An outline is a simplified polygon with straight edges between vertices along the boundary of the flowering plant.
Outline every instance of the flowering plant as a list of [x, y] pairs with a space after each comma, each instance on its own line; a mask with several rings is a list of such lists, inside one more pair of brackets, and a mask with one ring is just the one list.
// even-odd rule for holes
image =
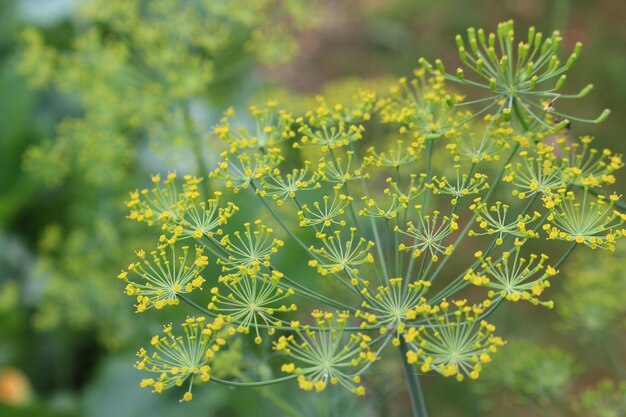
[[[366, 393], [363, 377], [373, 364], [395, 347], [400, 351], [415, 416], [427, 416], [418, 376], [430, 372], [459, 380], [476, 379], [498, 349], [506, 344], [487, 319], [503, 302], [526, 302], [551, 308], [554, 304], [544, 296], [560, 266], [577, 246], [611, 250], [626, 231], [622, 228], [626, 215], [619, 211], [619, 195], [604, 196], [601, 188], [616, 181], [612, 173], [623, 165], [619, 155], [591, 148], [591, 138], [572, 139], [568, 134], [569, 123], [583, 119], [564, 117], [554, 109], [564, 80], [566, 72], [580, 53], [580, 45], [562, 67], [557, 54], [559, 32], [545, 39], [531, 27], [527, 40], [514, 49], [513, 23], [501, 23], [496, 34], [468, 30], [471, 54], [457, 37], [462, 61], [485, 83], [470, 80], [461, 69], [451, 77], [439, 60], [434, 67], [424, 60], [412, 81], [402, 78], [386, 97], [362, 90], [353, 105], [331, 104], [320, 98], [315, 108], [298, 116], [272, 102], [250, 109], [251, 123], [240, 124], [231, 108], [213, 131], [227, 145], [209, 179], [171, 173], [151, 177], [155, 187], [130, 193], [129, 218], [163, 230], [155, 251], [137, 251], [138, 259], [119, 274], [139, 313], [187, 304], [193, 313], [182, 325], [182, 331], [169, 323], [138, 356], [137, 369], [154, 374], [141, 383], [156, 392], [188, 383], [182, 400], [191, 400], [193, 383], [210, 381], [233, 386], [257, 386], [293, 380], [305, 391], [322, 391], [336, 384], [360, 396]], [[210, 369], [233, 338], [245, 338], [285, 358], [275, 367], [284, 375], [266, 380], [249, 371], [250, 381], [216, 378]], [[446, 80], [483, 89], [488, 95], [471, 101], [446, 87]], [[563, 241], [565, 248], [556, 257], [537, 252], [538, 241]], [[295, 270], [286, 263], [287, 256], [304, 260]], [[377, 138], [386, 132], [395, 139], [381, 144]], [[258, 205], [262, 211], [258, 217], [251, 206]], [[474, 258], [463, 256], [471, 248]], [[606, 110], [594, 123], [609, 115]]]

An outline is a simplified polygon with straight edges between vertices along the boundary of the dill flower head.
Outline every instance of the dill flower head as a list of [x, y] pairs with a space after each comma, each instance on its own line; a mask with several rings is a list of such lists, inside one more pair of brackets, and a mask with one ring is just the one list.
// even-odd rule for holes
[[308, 326], [302, 326], [298, 323], [291, 323], [296, 335], [282, 336], [274, 343], [274, 349], [283, 353], [296, 361], [283, 364], [280, 370], [286, 373], [298, 375], [297, 379], [299, 387], [306, 391], [323, 391], [329, 385], [341, 385], [358, 395], [365, 395], [365, 388], [360, 384], [363, 365], [375, 361], [377, 357], [376, 353], [370, 350], [371, 337], [358, 333], [345, 333], [344, 329], [350, 314], [346, 312], [333, 313], [315, 310], [311, 314], [317, 326], [315, 331]]
[[[208, 258], [201, 247], [196, 247], [194, 260], [189, 257], [189, 246], [183, 246], [180, 250], [172, 243], [167, 243], [157, 250], [153, 251], [148, 255], [142, 250], [137, 251], [138, 262], [132, 263], [117, 276], [127, 283], [125, 290], [127, 295], [136, 296], [136, 312], [143, 312], [147, 309], [152, 308], [160, 309], [168, 305], [175, 305], [179, 303], [178, 294], [188, 293], [202, 286], [205, 280], [200, 274], [208, 263]], [[133, 281], [129, 277], [129, 273], [131, 278], [136, 277]]]
[[506, 343], [500, 337], [491, 335], [495, 330], [495, 326], [479, 318], [484, 311], [484, 306], [469, 306], [466, 299], [450, 302], [443, 300], [440, 304], [430, 308], [418, 310], [425, 316], [424, 324], [418, 327], [409, 327], [403, 336], [410, 349], [406, 355], [408, 364], [420, 363], [419, 370], [423, 373], [433, 371], [442, 375], [454, 377], [459, 381], [463, 380], [466, 375], [475, 380], [479, 377], [484, 364], [491, 362], [491, 355]]
[[[553, 276], [578, 246], [610, 250], [622, 235], [624, 215], [618, 209], [616, 196], [604, 197], [600, 186], [610, 184], [622, 161], [610, 152], [594, 152], [587, 137], [558, 139], [550, 146], [545, 139], [554, 133], [553, 126], [528, 123], [524, 110], [511, 115], [505, 108], [533, 96], [530, 81], [512, 80], [524, 87], [512, 96], [496, 81], [494, 104], [472, 111], [472, 102], [447, 92], [441, 67], [431, 75], [419, 69], [413, 82], [402, 78], [386, 97], [364, 90], [349, 104], [317, 99], [314, 108], [297, 116], [273, 102], [251, 108], [252, 118], [238, 122], [231, 108], [214, 130], [226, 146], [208, 180], [214, 195], [209, 216], [217, 225], [196, 235], [185, 224], [192, 209], [207, 200], [196, 178], [131, 195], [131, 217], [136, 219], [156, 202], [172, 215], [150, 217], [166, 231], [158, 247], [177, 246], [192, 238], [208, 257], [207, 291], [179, 292], [171, 295], [203, 315], [223, 320], [225, 339], [249, 339], [261, 349], [272, 348], [288, 357], [280, 366], [281, 376], [264, 380], [248, 370], [236, 380], [211, 379], [231, 386], [255, 386], [293, 380], [305, 391], [320, 392], [336, 384], [360, 396], [365, 393], [364, 375], [393, 349], [398, 347], [409, 381], [419, 373], [432, 373], [461, 380], [478, 378], [505, 342], [487, 319], [502, 303], [521, 301], [553, 307], [544, 297]], [[548, 42], [537, 41], [539, 58], [551, 60], [558, 35]], [[548, 255], [538, 251], [539, 243], [548, 240], [563, 241], [563, 246]], [[483, 71], [497, 71], [507, 81], [507, 57], [500, 72], [485, 58]], [[498, 30], [511, 43], [509, 22]]]
[[[563, 94], [559, 92], [567, 80], [567, 73], [580, 56], [582, 45], [579, 41], [567, 59], [563, 62], [558, 53], [562, 40], [561, 34], [557, 31], [546, 37], [533, 27], [529, 28], [526, 38], [515, 44], [514, 22], [510, 21], [499, 23], [496, 33], [488, 33], [483, 29], [468, 28], [465, 40], [460, 34], [455, 37], [460, 59], [464, 68], [457, 68], [454, 75], [448, 74], [442, 61], [437, 59], [434, 67], [422, 57], [420, 62], [425, 70], [436, 73], [444, 79], [449, 80], [487, 92], [488, 96], [474, 101], [484, 106], [481, 111], [493, 111], [505, 120], [510, 120], [514, 111], [522, 124], [530, 123], [536, 127], [560, 130], [568, 126], [571, 120], [585, 120], [563, 114], [554, 109], [557, 99], [572, 99], [584, 97], [592, 88], [591, 84], [582, 89], [578, 94]], [[611, 113], [605, 109], [599, 117], [589, 122], [600, 123]]]
[[615, 251], [615, 241], [625, 236], [625, 231], [621, 227], [626, 220], [626, 214], [619, 212], [614, 207], [621, 197], [613, 193], [608, 200], [602, 196], [595, 198], [585, 189], [582, 200], [578, 200], [573, 192], [562, 190], [557, 194], [544, 197], [544, 206], [550, 210], [548, 218], [549, 223], [542, 226], [548, 235], [548, 239], [559, 239], [587, 245], [593, 249], [604, 248]]
[[151, 340], [152, 353], [142, 348], [137, 354], [139, 359], [135, 365], [137, 369], [151, 373], [155, 377], [143, 379], [140, 386], [150, 388], [153, 392], [160, 393], [170, 387], [183, 385], [189, 379], [188, 389], [180, 401], [188, 401], [192, 399], [192, 387], [195, 380], [207, 383], [210, 379], [211, 365], [217, 352], [225, 345], [225, 340], [217, 335], [225, 322], [219, 318], [211, 323], [207, 323], [205, 317], [189, 317], [181, 325], [185, 335], [174, 336], [171, 324], [164, 326], [163, 334], [153, 336]]

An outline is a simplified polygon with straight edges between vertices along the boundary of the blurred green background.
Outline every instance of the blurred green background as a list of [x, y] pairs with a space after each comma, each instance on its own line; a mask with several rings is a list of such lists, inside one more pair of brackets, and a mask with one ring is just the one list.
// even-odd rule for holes
[[[458, 63], [453, 37], [471, 25], [493, 30], [499, 21], [515, 18], [518, 33], [533, 25], [545, 32], [560, 28], [567, 52], [579, 39], [585, 47], [567, 81], [573, 91], [590, 82], [596, 86], [581, 108], [567, 109], [594, 118], [606, 106], [614, 112], [603, 125], [572, 126], [572, 134], [596, 136], [595, 146], [626, 154], [623, 130], [626, 110], [626, 4], [621, 0], [494, 0], [476, 1], [374, 0], [276, 1], [268, 10], [251, 5], [264, 2], [214, 1], [231, 7], [210, 24], [195, 14], [169, 14], [160, 30], [192, 38], [199, 50], [171, 52], [179, 45], [153, 41], [150, 32], [129, 41], [146, 47], [131, 50], [131, 58], [121, 55], [107, 43], [114, 34], [124, 33], [124, 2], [94, 0], [90, 12], [80, 11], [90, 0], [4, 0], [0, 2], [0, 416], [290, 416], [294, 405], [303, 416], [405, 415], [408, 403], [399, 369], [383, 364], [368, 377], [376, 388], [365, 402], [334, 392], [307, 396], [293, 387], [229, 390], [212, 384], [198, 389], [192, 404], [179, 405], [176, 394], [157, 396], [139, 389], [137, 372], [132, 368], [134, 351], [163, 320], [137, 317], [114, 277], [144, 241], [133, 225], [124, 223], [126, 192], [146, 184], [151, 172], [172, 169], [203, 171], [217, 153], [210, 140], [195, 142], [195, 135], [204, 138], [229, 104], [241, 107], [273, 95], [295, 102], [322, 91], [340, 96], [360, 79], [365, 86], [382, 86], [416, 68], [418, 57], [441, 58], [452, 68]], [[617, 397], [598, 392], [580, 396], [606, 377], [616, 381], [626, 379], [626, 307], [626, 264], [623, 245], [619, 255], [580, 255], [564, 270], [555, 289], [556, 314], [506, 307], [493, 320], [512, 342], [481, 382], [460, 384], [434, 377], [423, 378], [432, 416], [565, 416], [577, 398], [588, 398], [578, 407], [580, 415], [626, 416], [626, 388], [608, 387]], [[165, 74], [168, 89], [159, 92], [148, 73], [151, 65]], [[618, 411], [620, 399], [623, 414], [600, 414], [603, 401]], [[25, 28], [35, 28], [43, 44], [24, 36]], [[195, 160], [188, 150], [199, 145], [203, 157]], [[162, 106], [167, 101], [191, 103], [188, 107]], [[210, 69], [195, 64], [198, 57], [211, 62]], [[171, 1], [167, 5], [177, 11], [185, 1]], [[617, 184], [626, 180], [622, 171]]]

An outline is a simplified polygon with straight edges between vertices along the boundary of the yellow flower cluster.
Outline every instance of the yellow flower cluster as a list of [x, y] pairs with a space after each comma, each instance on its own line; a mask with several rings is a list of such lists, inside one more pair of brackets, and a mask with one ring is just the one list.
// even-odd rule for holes
[[[408, 378], [415, 378], [411, 368], [461, 380], [478, 378], [494, 352], [505, 344], [486, 319], [503, 303], [522, 300], [551, 307], [553, 303], [542, 299], [551, 279], [577, 246], [612, 249], [617, 239], [624, 236], [622, 225], [626, 216], [617, 210], [619, 196], [604, 197], [596, 185], [614, 182], [612, 172], [622, 166], [619, 157], [607, 151], [600, 156], [589, 147], [589, 138], [561, 140], [549, 113], [533, 125], [534, 114], [517, 107], [529, 105], [520, 98], [508, 98], [496, 79], [495, 98], [471, 102], [446, 89], [443, 65], [438, 61], [436, 69], [416, 71], [416, 80], [401, 79], [388, 95], [379, 96], [365, 90], [351, 103], [331, 104], [319, 97], [314, 108], [298, 117], [270, 102], [265, 108], [252, 107], [252, 127], [237, 127], [232, 109], [214, 130], [228, 144], [210, 177], [210, 187], [221, 190], [220, 200], [230, 203], [216, 214], [220, 231], [191, 237], [182, 232], [172, 235], [196, 239], [220, 268], [207, 278], [211, 287], [208, 308], [201, 307], [184, 294], [176, 295], [204, 315], [225, 319], [225, 334], [232, 338], [253, 335], [254, 342], [265, 346], [266, 337], [287, 358], [281, 369], [287, 376], [255, 382], [216, 381], [236, 386], [255, 386], [294, 379], [304, 391], [323, 391], [330, 385], [340, 385], [361, 396], [366, 391], [360, 377], [393, 346], [400, 349]], [[164, 201], [176, 218], [176, 222], [157, 214], [154, 222], [175, 230], [189, 208], [180, 209], [174, 187], [158, 188], [152, 201]], [[538, 248], [539, 242], [555, 239], [568, 241], [551, 267]], [[183, 187], [183, 194], [193, 194], [190, 205], [203, 202], [197, 179], [188, 179]], [[133, 196], [128, 206], [140, 216], [141, 196]], [[500, 73], [493, 63], [483, 62], [483, 71]], [[510, 24], [501, 25], [501, 35], [510, 39]], [[460, 295], [468, 287], [480, 288], [470, 292], [473, 302]], [[298, 315], [301, 308], [312, 306], [311, 317]], [[477, 112], [469, 110], [477, 103], [488, 104]], [[262, 220], [250, 221], [257, 213], [253, 206], [258, 206]], [[238, 200], [246, 203], [246, 210], [236, 210]], [[380, 144], [381, 135], [392, 145]], [[506, 67], [509, 58], [499, 58]]]

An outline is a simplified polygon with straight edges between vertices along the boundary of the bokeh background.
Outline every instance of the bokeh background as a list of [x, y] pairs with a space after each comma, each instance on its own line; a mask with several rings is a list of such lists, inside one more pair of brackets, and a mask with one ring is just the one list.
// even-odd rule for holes
[[[199, 387], [191, 404], [179, 405], [176, 394], [156, 396], [138, 387], [140, 377], [132, 367], [135, 351], [163, 320], [136, 316], [115, 275], [150, 236], [124, 220], [127, 191], [146, 185], [150, 173], [172, 169], [205, 171], [218, 152], [208, 133], [228, 105], [240, 107], [272, 97], [304, 107], [316, 93], [345, 99], [360, 85], [383, 90], [398, 77], [409, 75], [420, 57], [441, 58], [451, 68], [458, 62], [453, 36], [472, 26], [494, 30], [497, 22], [513, 18], [520, 33], [532, 24], [544, 32], [560, 29], [567, 49], [582, 40], [585, 50], [567, 79], [573, 92], [591, 81], [595, 91], [566, 111], [594, 118], [606, 106], [614, 111], [602, 125], [573, 125], [571, 134], [596, 136], [596, 146], [625, 154], [624, 124], [626, 111], [626, 4], [621, 0], [488, 0], [482, 1], [424, 0], [214, 1], [228, 6], [209, 24], [198, 15], [178, 12], [186, 1], [165, 1], [163, 16], [132, 20], [120, 0], [1, 0], [0, 5], [0, 416], [35, 416], [300, 416], [406, 415], [408, 403], [400, 370], [384, 363], [368, 376], [374, 387], [364, 402], [336, 392], [308, 396], [290, 387], [230, 390], [212, 385]], [[492, 320], [511, 342], [480, 382], [461, 384], [431, 376], [423, 379], [432, 416], [601, 416], [626, 416], [626, 370], [626, 249], [623, 244], [616, 255], [579, 254], [564, 268], [553, 293], [557, 302], [556, 313], [505, 307]], [[204, 53], [180, 50], [175, 37], [158, 38], [154, 31], [191, 38]], [[136, 47], [129, 58], [112, 47], [119, 34]], [[191, 104], [182, 113], [163, 104], [180, 101]], [[617, 192], [626, 194], [626, 175], [619, 172]], [[150, 75], [150, 65], [157, 66], [167, 80]], [[199, 160], [188, 150], [201, 145]], [[166, 83], [164, 92], [155, 86]]]

